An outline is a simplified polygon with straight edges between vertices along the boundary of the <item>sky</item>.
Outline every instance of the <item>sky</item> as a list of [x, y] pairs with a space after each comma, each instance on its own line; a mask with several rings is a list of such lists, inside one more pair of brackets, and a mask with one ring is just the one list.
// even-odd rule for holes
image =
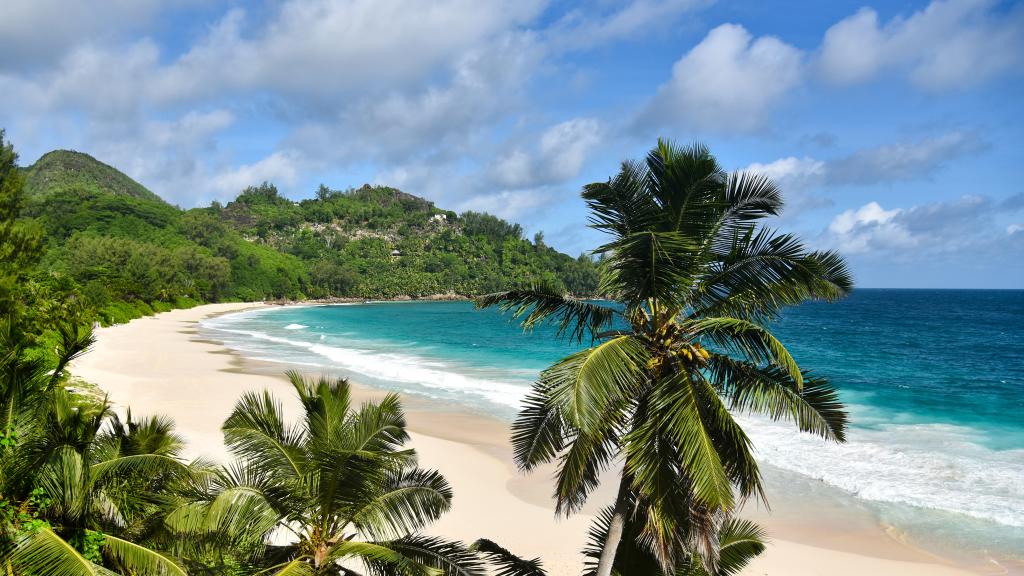
[[0, 6], [0, 123], [26, 166], [51, 149], [76, 149], [113, 165], [183, 209], [231, 200], [246, 186], [269, 180], [291, 199], [311, 197], [320, 183], [338, 190], [367, 183], [389, 185], [428, 198], [444, 209], [487, 211], [522, 224], [530, 235], [543, 230], [547, 244], [574, 255], [601, 244], [578, 195], [583, 184], [609, 179], [623, 160], [641, 157], [661, 138], [707, 144], [726, 170], [754, 170], [775, 177], [786, 195], [786, 210], [768, 225], [800, 234], [815, 249], [837, 249], [848, 258], [859, 287], [1024, 288], [1024, 0], [853, 1], [595, 0], [588, 2], [533, 0], [290, 0], [258, 2], [211, 0], [4, 0]]

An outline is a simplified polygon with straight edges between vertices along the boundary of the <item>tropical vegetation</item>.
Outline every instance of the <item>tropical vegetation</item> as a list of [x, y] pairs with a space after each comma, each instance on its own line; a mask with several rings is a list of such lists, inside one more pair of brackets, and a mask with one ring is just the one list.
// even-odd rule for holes
[[233, 202], [186, 210], [172, 206], [131, 178], [83, 153], [61, 150], [48, 153], [28, 168], [17, 169], [12, 148], [2, 140], [7, 187], [20, 189], [21, 222], [41, 236], [45, 252], [39, 265], [26, 270], [25, 278], [35, 289], [73, 298], [87, 316], [108, 324], [200, 302], [343, 297], [368, 299], [444, 295], [466, 297], [536, 282], [550, 283], [576, 295], [592, 295], [596, 288], [596, 266], [589, 257], [571, 258], [543, 244], [541, 235], [532, 243], [523, 237], [523, 228], [487, 214], [466, 212], [461, 215], [435, 207], [431, 202], [389, 187], [372, 186], [336, 191], [321, 185], [314, 197], [297, 202], [284, 198], [270, 182], [244, 189]]
[[308, 575], [389, 574], [408, 576], [451, 574], [482, 574], [478, 557], [458, 542], [423, 535], [419, 532], [451, 507], [452, 490], [440, 473], [417, 467], [415, 451], [402, 446], [409, 439], [399, 398], [392, 393], [378, 402], [354, 406], [348, 383], [343, 380], [308, 380], [296, 372], [287, 373], [301, 406], [301, 420], [292, 426], [286, 423], [281, 403], [268, 392], [244, 394], [223, 426], [225, 443], [238, 461], [203, 477], [190, 492], [189, 501], [167, 515], [166, 525], [184, 538], [179, 545], [182, 555], [208, 559], [207, 571], [231, 565], [239, 574]]
[[591, 225], [610, 237], [597, 251], [601, 256], [599, 292], [612, 302], [583, 301], [546, 286], [492, 293], [477, 300], [480, 307], [497, 306], [518, 316], [526, 329], [548, 320], [557, 323], [560, 334], [591, 345], [542, 371], [513, 427], [512, 442], [518, 467], [527, 472], [546, 462], [557, 460], [554, 494], [559, 515], [578, 512], [605, 473], [617, 475], [616, 498], [597, 521], [589, 549], [596, 575], [631, 574], [639, 559], [667, 575], [698, 565], [711, 574], [726, 572], [731, 562], [730, 536], [754, 529], [734, 517], [743, 499], [764, 497], [764, 487], [751, 441], [733, 415], [749, 411], [793, 422], [799, 430], [843, 442], [847, 415], [829, 381], [803, 369], [769, 327], [783, 308], [812, 299], [831, 301], [845, 296], [853, 286], [846, 264], [836, 252], [808, 251], [797, 237], [767, 229], [761, 222], [782, 210], [782, 193], [768, 177], [744, 172], [726, 173], [704, 145], [680, 146], [661, 140], [643, 161], [627, 161], [611, 180], [586, 186], [582, 194], [591, 212]]

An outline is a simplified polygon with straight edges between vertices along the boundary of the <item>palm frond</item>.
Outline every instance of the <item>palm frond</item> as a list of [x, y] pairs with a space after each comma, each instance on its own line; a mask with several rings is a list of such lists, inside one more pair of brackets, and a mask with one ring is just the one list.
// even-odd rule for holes
[[627, 308], [650, 301], [665, 309], [651, 311], [658, 315], [672, 315], [684, 307], [686, 294], [678, 288], [693, 284], [699, 256], [696, 252], [698, 246], [697, 241], [688, 235], [675, 230], [640, 230], [600, 247], [597, 252], [614, 253], [614, 257], [604, 261], [599, 288], [600, 293], [612, 295], [625, 304]]
[[406, 576], [442, 576], [445, 572], [441, 569], [434, 568], [408, 557], [392, 548], [386, 543], [363, 542], [352, 540], [340, 542], [333, 546], [328, 553], [328, 559], [334, 561], [343, 561], [349, 559], [360, 559], [371, 574], [383, 576], [397, 575]]
[[405, 557], [425, 566], [438, 570], [446, 576], [482, 576], [487, 573], [476, 554], [461, 543], [437, 537], [423, 536], [411, 536], [385, 543], [388, 547]]
[[844, 441], [848, 416], [835, 388], [824, 378], [816, 377], [807, 372], [803, 372], [803, 386], [799, 387], [788, 373], [773, 367], [760, 367], [717, 354], [712, 356], [709, 363], [711, 380], [731, 405], [731, 409], [741, 412], [753, 412], [767, 415], [776, 420], [787, 420], [795, 422], [800, 430], [840, 442]]
[[234, 410], [222, 427], [226, 446], [237, 456], [271, 469], [284, 476], [302, 477], [306, 455], [301, 448], [301, 443], [305, 433], [301, 430], [287, 428], [284, 422], [281, 404], [267, 390], [262, 393], [248, 392], [236, 404]]
[[478, 539], [469, 548], [482, 555], [492, 567], [494, 576], [547, 576], [540, 558], [526, 559], [520, 557], [494, 542], [487, 539]]
[[785, 346], [766, 328], [751, 321], [729, 317], [709, 317], [690, 321], [685, 324], [685, 328], [698, 338], [705, 338], [727, 350], [737, 351], [756, 363], [767, 362], [786, 372], [801, 390], [803, 384], [803, 375], [801, 369]]
[[91, 465], [90, 470], [95, 481], [100, 482], [111, 476], [122, 476], [131, 474], [149, 476], [168, 474], [186, 475], [191, 473], [189, 466], [176, 458], [160, 454], [133, 454], [110, 458]]
[[90, 327], [70, 322], [58, 323], [57, 327], [60, 339], [57, 351], [57, 363], [51, 379], [50, 385], [51, 389], [63, 375], [64, 368], [71, 362], [86, 352], [95, 342], [95, 337]]
[[451, 507], [452, 491], [446, 479], [436, 471], [432, 470], [409, 469], [400, 471], [388, 478], [385, 489], [360, 506], [351, 516], [352, 523], [363, 533], [376, 538], [398, 538], [415, 532], [437, 519]]
[[555, 491], [556, 505], [555, 514], [570, 514], [579, 510], [585, 502], [588, 496], [600, 483], [600, 476], [608, 467], [615, 455], [617, 447], [617, 436], [619, 423], [615, 417], [611, 417], [606, 420], [603, 429], [595, 429], [588, 432], [575, 431], [568, 448], [560, 457], [556, 473], [556, 486]]
[[530, 330], [546, 322], [557, 324], [557, 336], [561, 338], [567, 336], [571, 341], [581, 342], [588, 334], [593, 341], [601, 331], [611, 326], [617, 313], [614, 309], [561, 294], [549, 287], [539, 286], [529, 290], [515, 290], [484, 295], [475, 300], [477, 308], [497, 307], [503, 312], [511, 311], [513, 320], [522, 318], [521, 323], [524, 330]]
[[522, 407], [512, 426], [512, 443], [514, 459], [519, 469], [525, 472], [531, 471], [540, 464], [551, 461], [563, 448], [565, 440], [563, 435], [564, 425], [560, 410], [549, 402], [548, 392], [544, 385], [537, 383], [523, 401]]
[[97, 566], [85, 558], [69, 543], [59, 536], [49, 528], [42, 528], [20, 538], [15, 544], [7, 559], [19, 574], [44, 574], [50, 576], [97, 576]]
[[618, 238], [627, 236], [635, 230], [646, 228], [657, 218], [657, 206], [646, 192], [647, 166], [643, 163], [635, 161], [622, 162], [620, 172], [607, 182], [585, 185], [582, 194], [590, 211], [590, 223], [593, 228], [607, 232]]
[[737, 574], [757, 556], [764, 552], [768, 541], [767, 534], [761, 527], [751, 521], [734, 518], [727, 521], [720, 532], [720, 553], [718, 570], [715, 576], [731, 576]]
[[678, 463], [681, 475], [689, 481], [693, 496], [698, 503], [716, 509], [729, 509], [733, 503], [732, 488], [727, 471], [716, 448], [714, 433], [718, 426], [702, 410], [701, 397], [695, 389], [696, 385], [687, 373], [676, 373], [659, 382], [651, 399], [648, 417], [638, 421], [624, 437], [625, 469], [634, 480], [632, 485], [639, 493], [654, 497], [665, 491], [664, 484], [657, 484], [663, 455], [657, 451], [658, 438], [670, 438], [678, 452]]
[[105, 533], [103, 544], [103, 551], [119, 565], [132, 573], [156, 576], [186, 576], [187, 572], [177, 561], [169, 556], [123, 539]]
[[601, 425], [611, 412], [619, 411], [622, 403], [629, 400], [635, 391], [643, 385], [648, 354], [645, 346], [633, 336], [618, 336], [591, 348], [572, 354], [541, 373], [540, 381], [550, 401], [571, 424], [585, 433]]
[[773, 318], [783, 307], [798, 304], [809, 299], [832, 301], [847, 295], [852, 288], [852, 278], [844, 260], [835, 252], [808, 252], [797, 238], [790, 234], [777, 234], [767, 228], [756, 232], [751, 224], [734, 227], [714, 240], [712, 259], [694, 290], [691, 317], [724, 316], [765, 319]]
[[276, 565], [270, 568], [256, 573], [256, 576], [316, 576], [316, 571], [312, 563], [309, 562], [309, 558], [305, 556], [301, 556], [286, 563]]

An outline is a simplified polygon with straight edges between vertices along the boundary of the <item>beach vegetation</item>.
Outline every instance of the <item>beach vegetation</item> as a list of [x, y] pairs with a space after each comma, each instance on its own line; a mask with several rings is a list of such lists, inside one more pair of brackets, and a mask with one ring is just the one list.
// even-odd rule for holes
[[404, 414], [398, 396], [391, 393], [378, 401], [355, 405], [347, 381], [324, 378], [310, 380], [295, 372], [287, 373], [302, 411], [298, 423], [287, 423], [281, 402], [268, 392], [251, 392], [242, 396], [223, 427], [225, 443], [237, 461], [196, 483], [193, 498], [167, 516], [167, 523], [180, 537], [182, 549], [191, 549], [194, 557], [216, 558], [216, 566], [225, 565], [224, 554], [245, 574], [393, 574], [407, 576], [454, 574], [483, 574], [478, 556], [459, 542], [420, 533], [451, 507], [452, 489], [440, 473], [418, 467], [415, 450], [403, 447], [408, 438]]
[[845, 262], [836, 252], [807, 250], [797, 237], [767, 229], [762, 222], [782, 211], [782, 193], [771, 179], [754, 173], [724, 171], [709, 150], [701, 144], [682, 146], [661, 140], [642, 161], [626, 161], [610, 180], [585, 186], [582, 194], [591, 212], [591, 226], [609, 237], [596, 252], [601, 256], [599, 292], [612, 302], [597, 302], [568, 297], [546, 286], [494, 293], [478, 299], [478, 306], [509, 310], [526, 328], [553, 321], [563, 336], [592, 344], [542, 371], [513, 427], [514, 456], [520, 469], [528, 472], [549, 461], [557, 461], [554, 493], [558, 515], [578, 512], [604, 475], [611, 475], [612, 462], [620, 462], [615, 500], [601, 520], [601, 543], [593, 574], [610, 576], [624, 540], [645, 550], [666, 574], [698, 561], [708, 573], [717, 573], [726, 563], [720, 534], [735, 523], [734, 512], [745, 498], [764, 499], [763, 483], [751, 441], [733, 415], [750, 412], [793, 422], [797, 429], [836, 441], [844, 440], [847, 416], [834, 388], [823, 378], [804, 369], [772, 332], [769, 324], [785, 308], [811, 299], [833, 301], [848, 294], [853, 284]]
[[48, 365], [26, 353], [26, 342], [16, 326], [7, 321], [0, 332], [0, 550], [0, 560], [5, 574], [30, 575], [93, 576], [100, 574], [140, 574], [185, 575], [181, 561], [166, 552], [170, 536], [162, 521], [179, 485], [198, 472], [179, 457], [183, 442], [173, 431], [173, 424], [164, 418], [133, 419], [130, 412], [124, 421], [111, 412], [106, 400], [77, 394], [65, 385], [67, 363], [88, 349], [93, 341], [90, 330], [61, 325], [56, 365]]

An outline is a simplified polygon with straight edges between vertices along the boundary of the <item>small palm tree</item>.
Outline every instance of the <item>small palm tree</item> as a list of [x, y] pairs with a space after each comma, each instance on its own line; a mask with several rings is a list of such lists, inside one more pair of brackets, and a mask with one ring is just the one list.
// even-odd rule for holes
[[354, 409], [346, 380], [307, 380], [294, 371], [287, 374], [301, 402], [303, 417], [296, 425], [285, 424], [280, 403], [268, 392], [245, 394], [223, 426], [226, 444], [239, 461], [209, 478], [205, 485], [197, 487], [196, 500], [171, 513], [167, 523], [180, 532], [211, 543], [211, 548], [242, 550], [242, 557], [235, 561], [244, 574], [357, 574], [349, 566], [360, 562], [369, 573], [409, 575], [480, 574], [479, 560], [461, 544], [423, 535], [418, 532], [449, 509], [453, 493], [439, 472], [417, 468], [415, 451], [401, 447], [408, 438], [403, 412], [396, 394]]
[[624, 462], [595, 574], [609, 576], [631, 514], [645, 520], [635, 536], [669, 574], [696, 551], [710, 573], [716, 572], [721, 544], [719, 536], [739, 499], [763, 495], [761, 476], [748, 437], [731, 413], [749, 411], [794, 421], [799, 429], [842, 442], [847, 417], [828, 381], [805, 372], [767, 326], [783, 307], [811, 299], [834, 300], [847, 294], [853, 285], [844, 261], [837, 253], [806, 251], [797, 238], [758, 226], [758, 221], [780, 213], [782, 196], [770, 179], [750, 173], [726, 173], [703, 145], [680, 147], [661, 140], [643, 162], [624, 162], [618, 175], [607, 182], [587, 185], [582, 193], [592, 213], [591, 226], [612, 236], [597, 252], [602, 257], [600, 291], [616, 301], [614, 306], [574, 299], [544, 288], [493, 293], [477, 300], [480, 307], [497, 306], [522, 318], [525, 329], [552, 320], [561, 334], [579, 341], [589, 338], [593, 346], [565, 358], [541, 374], [513, 427], [514, 458], [524, 472], [557, 458], [556, 513], [577, 512], [604, 473], [616, 459]]
[[155, 532], [152, 526], [160, 524], [159, 504], [169, 486], [190, 474], [189, 467], [176, 457], [180, 443], [167, 422], [155, 418], [140, 425], [128, 418], [127, 426], [110, 413], [106, 401], [97, 403], [71, 395], [60, 385], [63, 367], [92, 344], [92, 336], [86, 329], [62, 328], [56, 369], [50, 373], [39, 360], [28, 359], [8, 326], [0, 337], [0, 375], [4, 405], [0, 423], [5, 431], [0, 453], [0, 559], [8, 573], [43, 574], [78, 576], [126, 572], [143, 575], [186, 574], [176, 559], [142, 543]]

